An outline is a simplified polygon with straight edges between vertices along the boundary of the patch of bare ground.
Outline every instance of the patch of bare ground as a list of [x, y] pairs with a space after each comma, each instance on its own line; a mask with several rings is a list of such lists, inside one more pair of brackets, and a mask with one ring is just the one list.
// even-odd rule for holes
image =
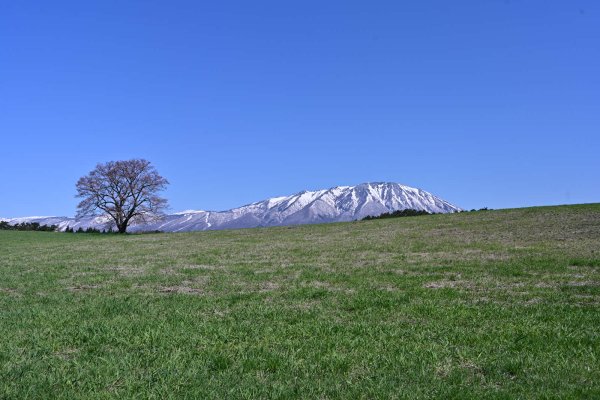
[[203, 289], [182, 285], [175, 286], [162, 286], [157, 290], [161, 293], [172, 294], [182, 294], [199, 295], [203, 293]]
[[[189, 294], [193, 294], [197, 295], [206, 293], [204, 287], [210, 278], [205, 276], [199, 276], [193, 278], [189, 280], [185, 280], [176, 285], [164, 286], [159, 286], [158, 288], [154, 288], [154, 290], [158, 290], [159, 293], [174, 293]], [[140, 287], [147, 287], [145, 286], [137, 286]]]
[[414, 269], [389, 269], [391, 268], [382, 269], [381, 272], [388, 272], [399, 275], [408, 276], [418, 276], [416, 277], [425, 276], [437, 276], [441, 273], [436, 270], [431, 270], [433, 267], [429, 267], [430, 270], [426, 270], [422, 269], [413, 266]]
[[566, 282], [562, 281], [557, 281], [555, 282], [539, 282], [534, 285], [535, 287], [548, 289], [553, 288], [557, 288], [566, 286], [567, 287], [581, 287], [590, 286], [595, 287], [600, 286], [600, 281], [572, 281]]
[[60, 358], [64, 360], [68, 360], [73, 358], [79, 353], [79, 349], [73, 348], [65, 348], [60, 350], [53, 353], [54, 356]]
[[527, 292], [514, 291], [514, 289], [523, 288], [527, 285], [523, 282], [503, 282], [494, 280], [490, 278], [484, 278], [478, 281], [466, 280], [462, 278], [460, 274], [456, 275], [452, 275], [450, 279], [443, 279], [425, 283], [422, 287], [433, 289], [451, 288], [458, 289], [463, 289], [471, 291], [486, 292], [491, 290], [498, 291], [509, 291], [515, 294], [521, 294]]
[[505, 306], [513, 305], [517, 304], [525, 306], [532, 306], [538, 303], [533, 302], [528, 303], [529, 300], [519, 299], [515, 299], [513, 296], [509, 299], [505, 298], [491, 297], [485, 296], [481, 297], [477, 296], [469, 300], [462, 301], [462, 303], [471, 305], [472, 304], [492, 304], [496, 305]]
[[566, 286], [575, 287], [583, 287], [587, 286], [596, 287], [600, 286], [600, 281], [572, 281], [566, 283]]
[[76, 286], [71, 286], [66, 288], [67, 290], [75, 292], [81, 291], [85, 291], [99, 288], [101, 286], [99, 285], [74, 285]]
[[470, 261], [474, 260], [483, 261], [507, 261], [514, 257], [509, 254], [501, 252], [491, 252], [478, 249], [466, 249], [456, 252], [445, 251], [425, 252], [414, 252], [406, 253], [406, 261], [411, 264], [424, 262], [445, 260], [446, 261], [450, 260], [453, 261]]
[[535, 284], [534, 287], [539, 288], [554, 288], [558, 286], [556, 283], [543, 282], [539, 282]]
[[600, 305], [600, 296], [596, 295], [584, 294], [577, 294], [573, 296], [580, 301], [577, 302], [578, 305], [592, 306], [595, 306]]
[[531, 305], [538, 304], [542, 302], [542, 299], [538, 297], [534, 297], [524, 301], [523, 303], [526, 305]]
[[185, 281], [188, 282], [192, 282], [196, 284], [202, 284], [204, 285], [208, 283], [211, 279], [211, 277], [209, 276], [195, 276]]
[[140, 267], [122, 266], [113, 266], [115, 267], [110, 267], [106, 269], [109, 271], [113, 271], [118, 273], [119, 275], [124, 276], [138, 276], [144, 274], [145, 270], [144, 269]]
[[378, 289], [376, 290], [391, 292], [399, 291], [400, 289], [397, 287], [391, 284], [384, 284], [386, 285], [381, 285], [375, 288]]
[[266, 281], [261, 283], [258, 291], [261, 292], [268, 292], [277, 290], [280, 288], [280, 284], [276, 282], [272, 281]]
[[[371, 267], [384, 264], [388, 264], [398, 259], [399, 253], [383, 252], [364, 251], [353, 255], [350, 266], [355, 269], [359, 269], [367, 267]], [[331, 267], [330, 263], [323, 262], [316, 265], [325, 269], [326, 269]]]
[[223, 317], [228, 314], [229, 314], [229, 310], [218, 309], [214, 309], [213, 311], [212, 309], [212, 314], [217, 316], [218, 317]]
[[438, 281], [430, 282], [423, 284], [424, 288], [434, 289], [453, 288], [469, 288], [471, 283], [467, 281], [459, 281], [443, 280]]
[[443, 378], [447, 378], [454, 370], [459, 369], [465, 370], [469, 372], [473, 375], [483, 379], [485, 374], [483, 369], [475, 363], [469, 360], [460, 360], [457, 362], [451, 359], [447, 359], [437, 365], [435, 370], [437, 375]]
[[[300, 278], [301, 274], [301, 273], [300, 269], [296, 271], [287, 271], [282, 274], [277, 275], [270, 277], [272, 278], [276, 278], [283, 282], [292, 282]], [[278, 271], [273, 270], [265, 269], [264, 270], [258, 271], [254, 271], [253, 273], [257, 275], [268, 274], [273, 274]], [[275, 285], [277, 283], [273, 281], [272, 281]], [[243, 282], [237, 282], [241, 284]]]
[[253, 273], [257, 275], [264, 274], [270, 274], [275, 272], [275, 269], [270, 268], [266, 268], [264, 269], [254, 270]]
[[160, 269], [160, 273], [164, 275], [176, 276], [177, 275], [183, 275], [182, 271], [189, 270], [213, 271], [224, 270], [227, 268], [223, 266], [206, 265], [194, 264], [188, 264], [190, 265], [178, 266], [173, 266]]
[[169, 267], [165, 268], [162, 268], [160, 271], [161, 274], [166, 275], [181, 275], [181, 271], [180, 273], [177, 268], [173, 267]]
[[75, 277], [88, 276], [95, 275], [98, 273], [94, 271], [79, 271], [71, 274], [71, 277]]
[[19, 272], [19, 275], [25, 275], [30, 273], [34, 273], [37, 271], [33, 268], [29, 268]]
[[109, 384], [105, 386], [105, 390], [111, 393], [115, 392], [116, 391], [121, 387], [123, 386], [123, 381], [120, 377], [118, 378]]
[[192, 264], [181, 267], [181, 269], [188, 270], [205, 270], [209, 271], [222, 270], [226, 268], [223, 266], [208, 265], [196, 264]]
[[0, 293], [5, 293], [12, 296], [20, 296], [20, 294], [16, 289], [10, 288], [0, 288]]
[[575, 294], [574, 297], [582, 299], [594, 299], [592, 300], [600, 299], [600, 295], [584, 294]]
[[571, 265], [567, 267], [567, 268], [571, 270], [580, 271], [593, 272], [600, 271], [600, 269], [596, 267], [590, 266], [583, 266]]
[[354, 289], [337, 286], [331, 283], [323, 281], [314, 281], [307, 283], [305, 286], [313, 288], [324, 289], [330, 291], [337, 292], [354, 293], [355, 291]]
[[312, 299], [314, 300], [307, 300], [291, 305], [291, 308], [298, 310], [308, 310], [313, 309], [317, 307], [321, 304], [321, 300], [316, 300]]

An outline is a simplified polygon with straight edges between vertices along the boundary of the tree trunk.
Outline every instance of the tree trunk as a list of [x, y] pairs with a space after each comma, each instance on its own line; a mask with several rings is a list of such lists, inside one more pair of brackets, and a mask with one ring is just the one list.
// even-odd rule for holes
[[126, 223], [122, 223], [124, 224], [117, 225], [118, 231], [120, 233], [126, 233], [127, 225]]

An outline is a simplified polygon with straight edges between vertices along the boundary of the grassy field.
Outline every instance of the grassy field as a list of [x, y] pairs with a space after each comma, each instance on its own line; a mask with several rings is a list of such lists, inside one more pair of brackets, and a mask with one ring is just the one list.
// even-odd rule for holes
[[107, 235], [0, 231], [0, 398], [391, 398], [600, 398], [600, 204], [463, 213], [322, 225], [175, 234]]

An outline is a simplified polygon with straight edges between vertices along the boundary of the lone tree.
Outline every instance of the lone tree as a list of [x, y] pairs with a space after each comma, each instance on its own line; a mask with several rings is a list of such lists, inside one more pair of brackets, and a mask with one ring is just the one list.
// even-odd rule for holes
[[163, 216], [168, 201], [157, 194], [166, 188], [168, 181], [159, 174], [149, 161], [142, 159], [133, 159], [124, 161], [112, 161], [99, 165], [87, 175], [79, 179], [76, 185], [77, 191], [76, 197], [83, 198], [77, 207], [77, 217], [106, 215], [113, 219], [119, 233], [125, 233], [129, 224], [133, 222], [143, 223], [158, 219]]

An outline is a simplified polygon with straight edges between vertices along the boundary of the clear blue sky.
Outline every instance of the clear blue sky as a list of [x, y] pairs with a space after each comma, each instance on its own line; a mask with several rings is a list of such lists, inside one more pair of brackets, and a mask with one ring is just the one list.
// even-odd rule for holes
[[600, 201], [600, 4], [597, 0], [343, 1], [2, 1], [0, 14], [0, 216], [75, 215], [75, 182], [100, 162], [141, 157], [150, 160], [172, 184], [166, 193], [173, 211], [188, 209], [225, 209], [272, 196], [370, 181], [394, 181], [421, 188], [466, 208], [497, 208]]

